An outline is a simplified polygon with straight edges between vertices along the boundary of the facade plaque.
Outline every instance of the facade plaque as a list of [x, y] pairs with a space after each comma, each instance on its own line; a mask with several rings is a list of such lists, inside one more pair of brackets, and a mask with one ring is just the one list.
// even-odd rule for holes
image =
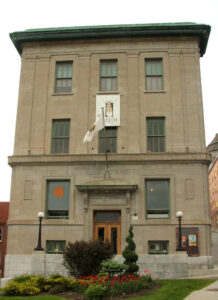
[[96, 98], [96, 120], [102, 113], [102, 108], [104, 108], [104, 112], [105, 126], [109, 127], [110, 126], [120, 126], [120, 95], [97, 95]]

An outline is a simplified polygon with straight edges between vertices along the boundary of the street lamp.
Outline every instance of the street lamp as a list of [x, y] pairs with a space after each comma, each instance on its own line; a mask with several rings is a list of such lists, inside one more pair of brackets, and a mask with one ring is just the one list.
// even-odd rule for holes
[[38, 244], [36, 248], [35, 247], [34, 251], [42, 251], [44, 250], [41, 245], [41, 226], [42, 220], [44, 217], [44, 212], [40, 212], [38, 213], [39, 223], [39, 227], [38, 240]]
[[176, 216], [178, 219], [179, 224], [178, 237], [178, 249], [177, 247], [176, 251], [185, 251], [185, 250], [182, 246], [182, 232], [181, 221], [183, 216], [183, 212], [181, 211], [177, 211]]

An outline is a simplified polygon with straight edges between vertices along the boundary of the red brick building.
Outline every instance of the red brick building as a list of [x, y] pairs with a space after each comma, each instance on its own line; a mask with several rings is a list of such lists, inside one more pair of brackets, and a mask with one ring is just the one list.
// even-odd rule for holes
[[0, 202], [0, 277], [4, 277], [4, 268], [6, 251], [7, 239], [7, 224], [9, 208], [9, 202]]

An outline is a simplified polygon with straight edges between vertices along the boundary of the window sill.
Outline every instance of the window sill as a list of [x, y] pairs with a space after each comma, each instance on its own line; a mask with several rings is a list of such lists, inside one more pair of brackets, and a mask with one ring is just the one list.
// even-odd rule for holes
[[101, 95], [104, 94], [102, 95], [107, 94], [120, 94], [120, 91], [99, 91], [98, 90], [97, 95]]
[[145, 90], [144, 93], [165, 93], [168, 91], [164, 90]]
[[61, 92], [63, 93], [53, 93], [52, 96], [61, 96], [74, 95], [74, 93], [72, 92], [65, 92], [67, 93]]

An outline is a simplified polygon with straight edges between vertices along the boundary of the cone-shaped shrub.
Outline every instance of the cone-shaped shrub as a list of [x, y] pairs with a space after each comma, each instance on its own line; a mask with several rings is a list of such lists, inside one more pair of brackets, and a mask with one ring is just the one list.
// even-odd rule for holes
[[129, 231], [129, 234], [126, 239], [127, 245], [122, 253], [122, 255], [124, 258], [125, 259], [124, 264], [127, 265], [128, 265], [128, 267], [125, 273], [133, 275], [134, 274], [138, 271], [139, 268], [137, 264], [136, 263], [138, 259], [138, 255], [135, 252], [136, 245], [135, 244], [133, 239], [134, 235], [133, 232], [133, 228], [131, 224]]

